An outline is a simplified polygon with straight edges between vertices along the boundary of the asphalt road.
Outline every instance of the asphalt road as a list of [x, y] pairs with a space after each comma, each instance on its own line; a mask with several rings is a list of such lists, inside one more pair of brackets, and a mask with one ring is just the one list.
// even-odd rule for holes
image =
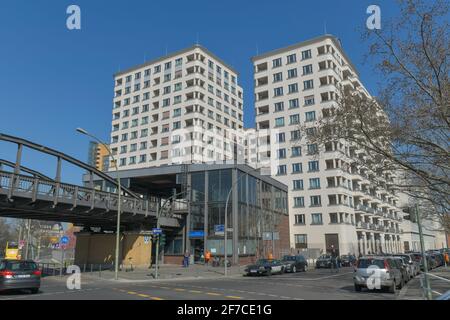
[[395, 299], [399, 296], [385, 292], [371, 292], [365, 291], [358, 293], [354, 291], [352, 276], [353, 272], [352, 268], [343, 268], [337, 274], [325, 269], [315, 270], [310, 270], [305, 273], [274, 275], [270, 277], [252, 277], [234, 276], [227, 278], [186, 280], [179, 279], [175, 280], [119, 282], [82, 277], [81, 290], [68, 290], [66, 286], [66, 279], [55, 277], [43, 278], [40, 293], [33, 295], [23, 291], [4, 293], [0, 295], [0, 300], [29, 299], [62, 300], [92, 299], [109, 300], [137, 299], [142, 300], [259, 300], [308, 300], [315, 299], [324, 300], [328, 299], [339, 300], [390, 300]]

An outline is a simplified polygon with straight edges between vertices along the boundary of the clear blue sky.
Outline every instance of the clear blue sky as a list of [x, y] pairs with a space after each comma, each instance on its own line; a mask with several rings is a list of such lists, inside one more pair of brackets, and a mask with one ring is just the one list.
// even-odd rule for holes
[[[113, 89], [113, 74], [117, 71], [163, 55], [194, 44], [198, 35], [200, 43], [240, 71], [240, 85], [244, 88], [245, 126], [253, 126], [253, 88], [251, 56], [255, 55], [257, 46], [260, 53], [271, 50], [323, 34], [325, 21], [328, 33], [338, 36], [342, 41], [344, 48], [359, 70], [363, 81], [372, 93], [376, 94], [378, 79], [371, 66], [363, 61], [368, 46], [360, 42], [360, 34], [367, 18], [366, 9], [370, 4], [380, 4], [383, 18], [397, 14], [396, 2], [391, 0], [374, 1], [370, 0], [262, 1], [212, 1], [180, 1], [136, 1], [52, 0], [30, 1], [0, 1], [0, 132], [22, 137], [57, 149], [83, 160], [87, 160], [88, 139], [75, 133], [75, 127], [84, 127], [103, 139], [109, 141]], [[24, 155], [25, 164], [54, 177], [54, 160], [29, 152]], [[81, 6], [82, 31], [69, 31], [66, 27], [66, 9], [71, 3]], [[79, 182], [81, 172], [69, 166], [63, 166], [63, 179], [68, 182]], [[10, 145], [0, 142], [0, 158], [14, 159], [14, 149]]]

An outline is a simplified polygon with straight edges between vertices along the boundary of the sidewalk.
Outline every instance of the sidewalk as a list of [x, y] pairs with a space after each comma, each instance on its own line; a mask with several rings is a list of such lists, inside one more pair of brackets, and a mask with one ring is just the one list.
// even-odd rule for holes
[[[421, 275], [420, 275], [409, 281], [407, 285], [401, 290], [399, 294], [398, 299], [403, 300], [403, 299], [410, 300], [421, 300], [425, 299], [423, 293], [421, 286]], [[430, 276], [429, 276], [433, 299], [436, 299], [439, 295], [443, 294], [450, 289], [450, 282]], [[450, 267], [440, 267], [429, 272], [430, 274], [446, 279], [450, 281]]]
[[[126, 282], [154, 281], [163, 280], [165, 281], [170, 280], [183, 280], [206, 279], [218, 279], [224, 277], [224, 267], [216, 267], [206, 266], [198, 264], [194, 264], [186, 268], [176, 265], [159, 265], [159, 274], [158, 279], [155, 279], [155, 270], [154, 266], [150, 269], [134, 269], [133, 271], [127, 270], [119, 271], [119, 281]], [[110, 280], [114, 280], [114, 270], [109, 270], [100, 272], [96, 271], [82, 273], [82, 277], [94, 279]], [[233, 266], [228, 268], [228, 277], [235, 277], [242, 276], [245, 266]]]

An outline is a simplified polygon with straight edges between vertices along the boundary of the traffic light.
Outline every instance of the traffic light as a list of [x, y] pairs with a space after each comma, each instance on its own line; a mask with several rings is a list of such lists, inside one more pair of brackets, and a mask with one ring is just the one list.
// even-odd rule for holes
[[164, 247], [166, 243], [166, 236], [165, 234], [161, 234], [160, 237], [160, 239], [159, 244], [160, 242], [160, 247]]

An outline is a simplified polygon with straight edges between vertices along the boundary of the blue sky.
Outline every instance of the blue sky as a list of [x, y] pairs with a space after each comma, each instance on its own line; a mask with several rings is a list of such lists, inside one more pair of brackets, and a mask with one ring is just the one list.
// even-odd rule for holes
[[[22, 137], [57, 149], [82, 160], [87, 160], [88, 139], [75, 133], [75, 127], [83, 127], [105, 140], [109, 140], [113, 91], [113, 73], [143, 62], [194, 44], [198, 36], [199, 42], [241, 72], [239, 81], [244, 90], [244, 118], [246, 126], [253, 126], [253, 88], [251, 56], [256, 55], [256, 47], [261, 53], [323, 34], [325, 23], [327, 32], [340, 37], [346, 51], [359, 70], [362, 80], [374, 95], [377, 91], [378, 75], [374, 74], [372, 66], [363, 60], [368, 46], [359, 40], [367, 18], [366, 9], [371, 3], [381, 5], [382, 19], [397, 14], [396, 2], [391, 0], [375, 1], [360, 0], [272, 1], [212, 1], [155, 1], [134, 1], [54, 0], [28, 1], [17, 0], [0, 2], [0, 132]], [[24, 156], [24, 164], [54, 177], [54, 160], [34, 152], [27, 152]], [[81, 6], [82, 30], [72, 32], [66, 28], [66, 9], [71, 3]], [[63, 181], [79, 183], [81, 171], [69, 166], [63, 166]], [[10, 145], [0, 142], [0, 158], [14, 159], [14, 148]]]

